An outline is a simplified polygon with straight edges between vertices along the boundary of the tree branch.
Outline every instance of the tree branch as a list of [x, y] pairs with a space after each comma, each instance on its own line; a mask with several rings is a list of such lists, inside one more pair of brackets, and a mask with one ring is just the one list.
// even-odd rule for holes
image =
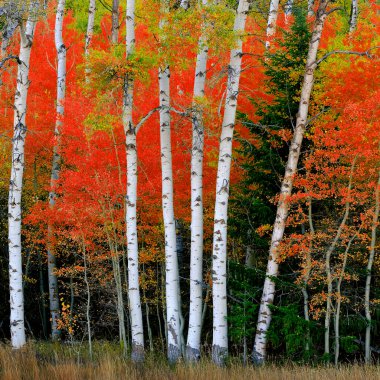
[[371, 48], [366, 51], [362, 52], [353, 51], [335, 50], [330, 52], [326, 54], [321, 58], [315, 62], [315, 66], [316, 64], [317, 66], [323, 61], [332, 55], [337, 54], [357, 55], [360, 56], [366, 56], [369, 58], [373, 58], [373, 55], [370, 54], [371, 51], [380, 48], [380, 46], [376, 46], [376, 47]]
[[160, 110], [160, 107], [156, 107], [150, 111], [143, 117], [140, 120], [136, 125], [135, 128], [136, 134], [137, 134], [142, 125], [157, 111]]

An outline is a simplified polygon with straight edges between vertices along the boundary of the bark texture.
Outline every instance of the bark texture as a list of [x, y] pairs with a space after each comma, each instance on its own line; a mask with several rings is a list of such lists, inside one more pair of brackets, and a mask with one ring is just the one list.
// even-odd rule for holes
[[[21, 233], [22, 213], [21, 204], [23, 180], [24, 163], [25, 163], [24, 151], [27, 128], [25, 121], [27, 109], [27, 99], [29, 84], [29, 75], [30, 57], [36, 22], [35, 10], [32, 6], [31, 13], [25, 27], [21, 28], [21, 37], [17, 78], [17, 86], [14, 103], [14, 117], [12, 147], [12, 163], [9, 188], [8, 211], [8, 233], [9, 255], [9, 278], [10, 300], [10, 319], [11, 341], [12, 347], [16, 349], [20, 348], [26, 344], [24, 314], [24, 303], [22, 279], [22, 256]], [[34, 7], [39, 7], [36, 3]]]
[[309, 48], [301, 94], [295, 129], [289, 152], [285, 173], [282, 183], [275, 221], [273, 229], [265, 282], [259, 311], [257, 327], [252, 357], [254, 363], [259, 364], [264, 363], [266, 356], [267, 337], [266, 335], [272, 319], [272, 314], [269, 306], [273, 304], [275, 289], [275, 283], [272, 278], [278, 276], [278, 264], [277, 260], [278, 252], [278, 248], [282, 240], [289, 209], [289, 200], [292, 190], [294, 177], [297, 171], [297, 167], [301, 149], [302, 142], [307, 124], [309, 104], [314, 81], [314, 73], [317, 66], [316, 61], [317, 54], [322, 33], [326, 17], [326, 8], [329, 0], [321, 0], [319, 6], [317, 13]]
[[365, 341], [365, 360], [366, 364], [371, 364], [371, 328], [372, 328], [371, 324], [372, 320], [371, 313], [370, 294], [371, 290], [372, 268], [375, 256], [376, 240], [378, 222], [379, 218], [380, 208], [380, 172], [375, 192], [375, 207], [372, 224], [370, 249], [368, 261], [367, 266], [367, 272], [365, 290], [364, 304], [365, 308], [365, 316], [367, 321]]
[[[193, 98], [192, 123], [192, 145], [191, 168], [191, 246], [190, 269], [190, 299], [189, 322], [186, 351], [186, 359], [189, 361], [198, 361], [200, 357], [201, 331], [202, 320], [203, 280], [203, 173], [204, 139], [203, 108], [198, 100], [204, 97], [205, 84], [206, 80], [206, 70], [208, 54], [208, 48], [206, 38], [203, 34], [198, 43], [198, 51], [195, 72]], [[207, 0], [203, 0], [203, 6], [207, 6]]]
[[226, 269], [227, 257], [227, 230], [228, 208], [233, 133], [234, 131], [241, 70], [242, 56], [242, 47], [243, 43], [240, 35], [244, 32], [247, 15], [251, 1], [240, 0], [237, 11], [234, 24], [234, 30], [239, 36], [235, 48], [231, 50], [230, 61], [228, 68], [227, 90], [221, 136], [220, 141], [217, 177], [214, 221], [212, 274], [213, 284], [213, 336], [212, 357], [215, 364], [219, 366], [223, 366], [228, 353], [227, 302], [227, 276]]
[[[126, 209], [127, 242], [128, 264], [128, 292], [130, 311], [132, 339], [132, 360], [136, 362], [142, 362], [144, 359], [144, 340], [143, 323], [140, 294], [139, 279], [138, 237], [137, 232], [137, 212], [136, 208], [137, 200], [137, 151], [136, 130], [134, 126], [132, 117], [133, 103], [134, 77], [130, 74], [125, 77], [124, 91], [123, 121], [126, 138], [127, 170], [127, 186]], [[135, 49], [135, 0], [128, 0], [126, 14], [126, 28], [127, 32], [126, 41], [126, 45], [127, 59], [130, 59]]]
[[[56, 12], [55, 31], [55, 43], [57, 54], [57, 96], [55, 133], [55, 138], [53, 150], [53, 157], [50, 184], [51, 189], [49, 193], [49, 205], [52, 210], [55, 206], [57, 183], [59, 179], [61, 162], [61, 155], [60, 151], [61, 145], [61, 135], [64, 124], [64, 105], [66, 89], [66, 48], [62, 37], [64, 13], [65, 9], [65, 0], [59, 0]], [[48, 266], [49, 300], [51, 325], [52, 329], [52, 340], [58, 340], [60, 336], [60, 331], [58, 328], [58, 320], [60, 317], [58, 286], [56, 271], [56, 259], [53, 245], [51, 243], [54, 232], [50, 222], [48, 228], [48, 252], [47, 250]]]
[[271, 0], [270, 3], [269, 15], [268, 16], [266, 32], [266, 47], [268, 50], [270, 46], [270, 42], [276, 31], [276, 25], [277, 21], [279, 4], [279, 0]]

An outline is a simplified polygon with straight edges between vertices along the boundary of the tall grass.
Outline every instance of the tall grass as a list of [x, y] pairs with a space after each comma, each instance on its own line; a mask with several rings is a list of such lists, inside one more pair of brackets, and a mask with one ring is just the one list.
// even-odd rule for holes
[[193, 380], [242, 380], [246, 379], [263, 380], [332, 380], [360, 380], [380, 380], [380, 367], [355, 365], [336, 368], [297, 366], [289, 364], [284, 366], [269, 365], [257, 368], [251, 367], [244, 367], [238, 364], [232, 364], [225, 368], [218, 368], [208, 361], [203, 361], [196, 365], [188, 365], [181, 363], [171, 368], [165, 361], [163, 356], [158, 354], [147, 356], [146, 364], [138, 367], [122, 356], [122, 351], [115, 346], [106, 343], [97, 345], [94, 350], [94, 360], [90, 361], [83, 346], [73, 347], [65, 347], [61, 345], [33, 343], [28, 345], [24, 350], [14, 351], [4, 345], [0, 345], [0, 380], [21, 380], [36, 379], [41, 380], [78, 380], [95, 379], [104, 380], [122, 379], [135, 380], [162, 380], [166, 379]]

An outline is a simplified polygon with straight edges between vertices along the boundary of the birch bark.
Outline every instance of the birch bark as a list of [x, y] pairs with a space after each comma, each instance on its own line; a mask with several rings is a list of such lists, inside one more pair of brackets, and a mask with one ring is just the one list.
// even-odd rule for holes
[[[128, 292], [131, 322], [132, 348], [132, 360], [136, 362], [142, 362], [144, 359], [144, 342], [143, 323], [140, 294], [139, 277], [138, 243], [137, 228], [137, 214], [136, 210], [137, 198], [137, 151], [136, 130], [134, 126], [132, 117], [133, 103], [134, 79], [131, 74], [125, 77], [124, 88], [123, 121], [126, 138], [127, 174], [126, 218], [127, 247], [128, 263]], [[130, 60], [134, 52], [135, 46], [135, 0], [127, 0], [126, 19], [126, 48], [127, 60]]]
[[270, 2], [270, 6], [267, 24], [266, 35], [266, 48], [269, 49], [270, 47], [271, 40], [274, 35], [276, 31], [276, 25], [277, 21], [279, 4], [279, 0], [271, 0]]
[[358, 10], [358, 0], [352, 0], [351, 7], [351, 13], [349, 27], [349, 33], [353, 33], [355, 30], [357, 26]]
[[94, 29], [95, 16], [96, 6], [96, 0], [90, 0], [89, 4], [88, 17], [87, 30], [85, 40], [85, 56], [87, 57], [89, 53], [89, 48], [93, 37]]
[[115, 45], [118, 43], [119, 23], [119, 0], [113, 0], [112, 11], [112, 21], [111, 40], [112, 44]]
[[160, 124], [161, 157], [162, 175], [162, 202], [165, 236], [166, 281], [167, 330], [168, 332], [167, 345], [169, 362], [173, 363], [177, 361], [181, 354], [179, 307], [179, 279], [176, 240], [175, 220], [174, 216], [173, 193], [172, 158], [171, 143], [170, 116], [170, 71], [169, 66], [164, 66], [159, 69], [159, 86]]
[[[348, 199], [345, 204], [345, 211], [342, 220], [335, 236], [333, 240], [326, 253], [325, 260], [325, 264], [327, 287], [326, 309], [325, 320], [325, 332], [324, 351], [325, 355], [329, 356], [330, 352], [330, 325], [332, 309], [333, 280], [331, 270], [331, 256], [340, 238], [344, 228], [346, 224], [347, 219], [349, 215], [350, 203], [350, 199]], [[356, 161], [356, 157], [352, 163], [351, 170], [348, 188], [348, 197], [350, 193], [352, 186], [352, 181], [353, 173]]]
[[[170, 363], [176, 363], [181, 355], [180, 307], [179, 300], [179, 278], [178, 263], [176, 241], [176, 229], [174, 211], [173, 177], [172, 166], [171, 133], [170, 125], [171, 123], [170, 112], [170, 69], [168, 64], [165, 62], [160, 65], [158, 77], [159, 79], [159, 100], [160, 132], [161, 158], [162, 180], [162, 205], [164, 225], [165, 237], [166, 289], [166, 313], [167, 335], [167, 356]], [[166, 23], [165, 16], [168, 12], [170, 3], [166, 0], [162, 0], [161, 5], [163, 17], [160, 21], [160, 28], [162, 29]]]
[[[190, 269], [190, 298], [189, 323], [186, 352], [186, 359], [189, 361], [196, 361], [200, 359], [200, 346], [202, 318], [202, 305], [203, 291], [202, 287], [203, 279], [203, 173], [204, 139], [203, 108], [198, 100], [204, 97], [208, 51], [206, 36], [202, 35], [198, 43], [198, 51], [196, 63], [193, 96], [192, 127], [192, 145], [191, 168], [191, 246]], [[203, 6], [207, 6], [207, 0], [203, 0]]]
[[343, 257], [343, 261], [342, 266], [338, 280], [336, 290], [337, 298], [335, 310], [335, 319], [334, 324], [335, 342], [334, 352], [335, 360], [335, 366], [339, 365], [338, 364], [340, 351], [340, 314], [342, 297], [341, 294], [341, 287], [344, 277], [347, 264], [349, 250], [354, 240], [360, 231], [355, 233], [349, 241], [345, 250]]
[[380, 209], [380, 171], [375, 192], [375, 208], [373, 218], [371, 236], [371, 240], [369, 256], [367, 267], [367, 272], [365, 290], [364, 307], [365, 305], [365, 314], [367, 322], [366, 330], [365, 345], [365, 360], [366, 364], [371, 364], [371, 345], [370, 347], [371, 339], [371, 321], [370, 298], [371, 284], [372, 274], [371, 274], [375, 256], [376, 239], [377, 231]]
[[[49, 193], [49, 205], [52, 210], [55, 206], [57, 182], [59, 180], [61, 159], [60, 147], [61, 145], [61, 135], [64, 122], [64, 106], [66, 87], [66, 49], [62, 35], [65, 6], [65, 0], [59, 0], [56, 12], [55, 31], [55, 44], [57, 52], [57, 93], [55, 135], [55, 140], [53, 150], [53, 157], [50, 184], [51, 189]], [[52, 335], [52, 340], [58, 340], [60, 336], [60, 331], [58, 328], [58, 320], [60, 317], [58, 286], [56, 271], [56, 259], [53, 244], [52, 246], [53, 230], [53, 226], [49, 222], [48, 229], [48, 249], [47, 253], [48, 265], [49, 301]]]
[[235, 48], [231, 50], [230, 61], [228, 68], [227, 90], [224, 113], [220, 143], [217, 175], [213, 241], [213, 261], [212, 265], [213, 287], [213, 339], [212, 356], [214, 363], [219, 366], [223, 366], [228, 353], [227, 316], [227, 292], [226, 283], [227, 275], [226, 271], [227, 255], [227, 228], [229, 189], [232, 149], [232, 144], [239, 90], [239, 83], [241, 71], [242, 55], [242, 48], [243, 44], [241, 36], [245, 29], [246, 20], [249, 7], [252, 1], [240, 0], [239, 2], [234, 24], [234, 30], [239, 36]]
[[25, 160], [24, 153], [25, 140], [27, 129], [25, 122], [27, 109], [27, 97], [29, 85], [29, 75], [30, 57], [36, 23], [36, 11], [38, 4], [32, 3], [31, 13], [27, 21], [25, 28], [21, 26], [21, 37], [18, 68], [17, 79], [17, 86], [14, 103], [14, 132], [12, 142], [12, 163], [9, 188], [8, 211], [8, 233], [9, 255], [9, 278], [10, 300], [10, 319], [11, 341], [12, 347], [16, 349], [20, 348], [25, 345], [26, 341], [25, 334], [24, 311], [24, 304], [22, 280], [22, 251], [21, 232], [22, 212], [21, 205], [24, 164]]
[[277, 261], [278, 251], [278, 247], [282, 240], [289, 208], [288, 200], [291, 194], [294, 177], [296, 173], [302, 142], [306, 127], [310, 98], [314, 81], [314, 74], [316, 67], [316, 58], [325, 20], [327, 16], [326, 9], [328, 4], [328, 0], [320, 0], [309, 48], [298, 113], [294, 134], [289, 151], [289, 155], [285, 173], [282, 183], [279, 202], [277, 208], [277, 212], [274, 225], [264, 287], [259, 312], [255, 339], [252, 357], [254, 363], [259, 364], [263, 363], [266, 357], [267, 333], [272, 317], [269, 306], [273, 304], [275, 288], [275, 284], [273, 280], [278, 274], [278, 265]]

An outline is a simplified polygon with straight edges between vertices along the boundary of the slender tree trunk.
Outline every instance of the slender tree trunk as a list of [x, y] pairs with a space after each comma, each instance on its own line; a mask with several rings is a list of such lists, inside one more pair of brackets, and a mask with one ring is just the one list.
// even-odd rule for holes
[[[242, 55], [242, 50], [243, 42], [239, 35], [235, 48], [231, 50], [230, 61], [228, 68], [227, 91], [220, 143], [217, 175], [215, 207], [213, 241], [213, 261], [212, 265], [213, 283], [213, 342], [212, 355], [214, 363], [223, 367], [228, 351], [227, 316], [227, 272], [226, 268], [227, 258], [227, 228], [230, 175], [232, 152], [232, 144], [237, 106], [237, 101], [239, 90], [239, 83], [241, 71]], [[247, 15], [251, 1], [240, 0], [235, 18], [234, 31], [239, 34], [244, 32]]]
[[[347, 219], [349, 215], [350, 203], [350, 199], [347, 199], [345, 206], [345, 210], [343, 218], [335, 236], [333, 240], [326, 253], [325, 262], [325, 266], [327, 286], [326, 310], [325, 319], [325, 330], [324, 353], [326, 356], [330, 356], [330, 324], [332, 309], [333, 278], [331, 272], [331, 256], [340, 238], [344, 228], [346, 224]], [[356, 161], [356, 157], [352, 163], [351, 170], [348, 188], [348, 196], [349, 198], [352, 186], [352, 181], [353, 173]]]
[[113, 0], [112, 7], [112, 21], [111, 40], [112, 44], [115, 45], [118, 43], [119, 25], [119, 0]]
[[91, 295], [89, 282], [88, 277], [88, 267], [87, 260], [86, 247], [83, 239], [82, 249], [83, 251], [84, 274], [84, 279], [86, 287], [87, 293], [86, 314], [87, 328], [88, 334], [89, 354], [91, 361], [92, 359], [93, 354], [92, 345], [92, 339], [91, 322], [90, 313], [91, 299]]
[[[306, 253], [305, 262], [305, 272], [303, 277], [303, 281], [302, 292], [304, 300], [304, 317], [309, 324], [310, 320], [309, 303], [308, 284], [310, 277], [311, 270], [312, 264], [312, 250], [313, 240], [315, 235], [315, 231], [312, 216], [312, 202], [311, 198], [309, 199], [308, 216], [310, 232], [310, 241], [308, 249]], [[305, 351], [308, 353], [310, 350], [310, 329], [308, 325], [307, 329], [305, 347]]]
[[[136, 362], [142, 362], [144, 359], [144, 341], [142, 311], [141, 306], [139, 282], [138, 236], [137, 235], [137, 214], [136, 210], [137, 198], [137, 151], [136, 130], [134, 126], [132, 117], [133, 101], [134, 79], [130, 74], [125, 77], [124, 90], [123, 121], [126, 138], [127, 172], [126, 222], [128, 263], [128, 273], [129, 283], [128, 291], [131, 321], [132, 343], [132, 360]], [[135, 49], [135, 0], [127, 0], [126, 23], [127, 32], [126, 43], [127, 60], [129, 60]]]
[[314, 74], [316, 67], [316, 58], [325, 20], [327, 15], [326, 8], [329, 0], [321, 0], [319, 6], [313, 31], [309, 47], [304, 79], [302, 85], [301, 96], [295, 130], [289, 151], [288, 160], [284, 177], [282, 183], [279, 201], [272, 236], [265, 282], [259, 312], [255, 340], [252, 357], [254, 363], [259, 364], [264, 363], [266, 356], [267, 336], [267, 332], [271, 322], [272, 314], [269, 306], [273, 304], [275, 289], [275, 284], [272, 277], [277, 277], [278, 273], [278, 248], [282, 240], [289, 209], [289, 198], [291, 193], [299, 159], [303, 137], [306, 129], [309, 104], [314, 81]]
[[271, 40], [275, 34], [276, 32], [276, 25], [278, 16], [279, 0], [271, 0], [270, 3], [269, 13], [267, 22], [266, 37], [266, 48], [268, 49], [270, 48]]
[[334, 350], [335, 358], [334, 362], [336, 367], [338, 365], [340, 349], [340, 333], [339, 329], [340, 325], [340, 321], [341, 299], [342, 301], [341, 292], [341, 287], [344, 277], [347, 263], [348, 255], [351, 245], [359, 232], [358, 230], [349, 241], [345, 250], [343, 257], [343, 261], [341, 270], [338, 281], [336, 290], [337, 298], [335, 312], [334, 328], [335, 338], [335, 345]]
[[[203, 34], [198, 43], [198, 51], [196, 63], [193, 96], [192, 130], [191, 182], [191, 247], [190, 270], [190, 296], [189, 323], [186, 352], [186, 359], [189, 361], [198, 361], [200, 357], [203, 291], [202, 287], [203, 277], [203, 173], [204, 139], [203, 108], [198, 100], [204, 97], [208, 51], [207, 41]], [[207, 0], [203, 0], [203, 6], [207, 6]]]
[[356, 29], [357, 25], [358, 13], [358, 0], [352, 0], [351, 7], [351, 13], [349, 27], [349, 33], [353, 33]]
[[[116, 244], [112, 242], [111, 236], [107, 233], [108, 242], [111, 255], [115, 285], [116, 289], [116, 296], [117, 300], [116, 305], [117, 312], [119, 324], [119, 341], [122, 348], [125, 355], [126, 353], [128, 344], [127, 343], [126, 332], [125, 328], [124, 307], [123, 292], [121, 276], [121, 271], [119, 259], [119, 253]], [[112, 227], [114, 225], [112, 219]]]
[[44, 277], [42, 263], [41, 255], [39, 253], [38, 255], [39, 277], [39, 284], [41, 301], [40, 306], [41, 313], [42, 329], [45, 340], [48, 336], [47, 319], [46, 311], [47, 307], [45, 299]]
[[308, 16], [311, 17], [314, 15], [313, 6], [314, 8], [314, 0], [308, 0], [307, 5], [308, 3]]
[[27, 128], [25, 122], [27, 107], [27, 97], [29, 85], [29, 77], [30, 56], [33, 40], [36, 21], [32, 11], [25, 28], [21, 25], [21, 37], [18, 68], [17, 79], [17, 88], [14, 103], [14, 132], [12, 142], [12, 163], [9, 188], [8, 211], [8, 233], [9, 255], [9, 278], [10, 300], [10, 319], [11, 341], [12, 347], [16, 349], [20, 348], [26, 344], [24, 314], [24, 304], [22, 280], [22, 252], [21, 233], [22, 213], [21, 204], [24, 166], [25, 161], [24, 152], [25, 140]]
[[86, 58], [87, 58], [89, 54], [89, 50], [93, 36], [94, 30], [95, 15], [96, 7], [96, 0], [90, 0], [89, 2], [88, 17], [87, 30], [85, 40], [85, 54]]
[[180, 330], [179, 311], [179, 280], [178, 265], [176, 245], [176, 236], [174, 212], [173, 199], [173, 185], [172, 162], [171, 140], [170, 119], [170, 93], [169, 89], [170, 75], [170, 70], [168, 66], [160, 67], [159, 74], [159, 87], [160, 115], [161, 164], [162, 168], [162, 202], [165, 236], [166, 279], [166, 297], [167, 319], [168, 339], [167, 343], [168, 347], [168, 360], [173, 363], [177, 361], [181, 354]]
[[376, 242], [377, 229], [379, 217], [380, 209], [380, 171], [375, 192], [375, 208], [373, 218], [371, 236], [371, 240], [369, 256], [367, 267], [367, 272], [365, 290], [365, 296], [364, 300], [365, 314], [367, 322], [366, 330], [365, 345], [365, 360], [366, 364], [371, 364], [371, 333], [372, 323], [370, 306], [370, 298], [372, 271], [373, 262], [374, 262]]
[[[65, 0], [59, 0], [56, 13], [55, 34], [55, 42], [57, 53], [57, 94], [55, 134], [55, 141], [53, 149], [53, 158], [50, 183], [51, 189], [49, 193], [49, 205], [51, 209], [55, 208], [57, 180], [59, 180], [61, 159], [60, 147], [61, 143], [61, 135], [64, 122], [64, 106], [66, 86], [66, 49], [62, 35], [65, 6]], [[54, 249], [52, 242], [54, 233], [52, 224], [48, 223], [48, 249], [47, 253], [48, 267], [49, 297], [50, 314], [52, 333], [52, 340], [59, 340], [60, 336], [60, 331], [58, 328], [58, 320], [60, 316], [59, 302], [58, 283], [56, 273], [56, 259]]]
[[[176, 243], [176, 230], [174, 212], [174, 202], [171, 141], [170, 110], [170, 69], [167, 64], [163, 64], [159, 69], [159, 100], [161, 160], [162, 178], [162, 205], [165, 236], [166, 287], [167, 356], [170, 363], [176, 363], [181, 355], [180, 319], [179, 288], [179, 278], [178, 263]], [[162, 9], [164, 14], [168, 13], [169, 4], [167, 0], [162, 0]], [[161, 18], [160, 27], [163, 28], [165, 20]]]

